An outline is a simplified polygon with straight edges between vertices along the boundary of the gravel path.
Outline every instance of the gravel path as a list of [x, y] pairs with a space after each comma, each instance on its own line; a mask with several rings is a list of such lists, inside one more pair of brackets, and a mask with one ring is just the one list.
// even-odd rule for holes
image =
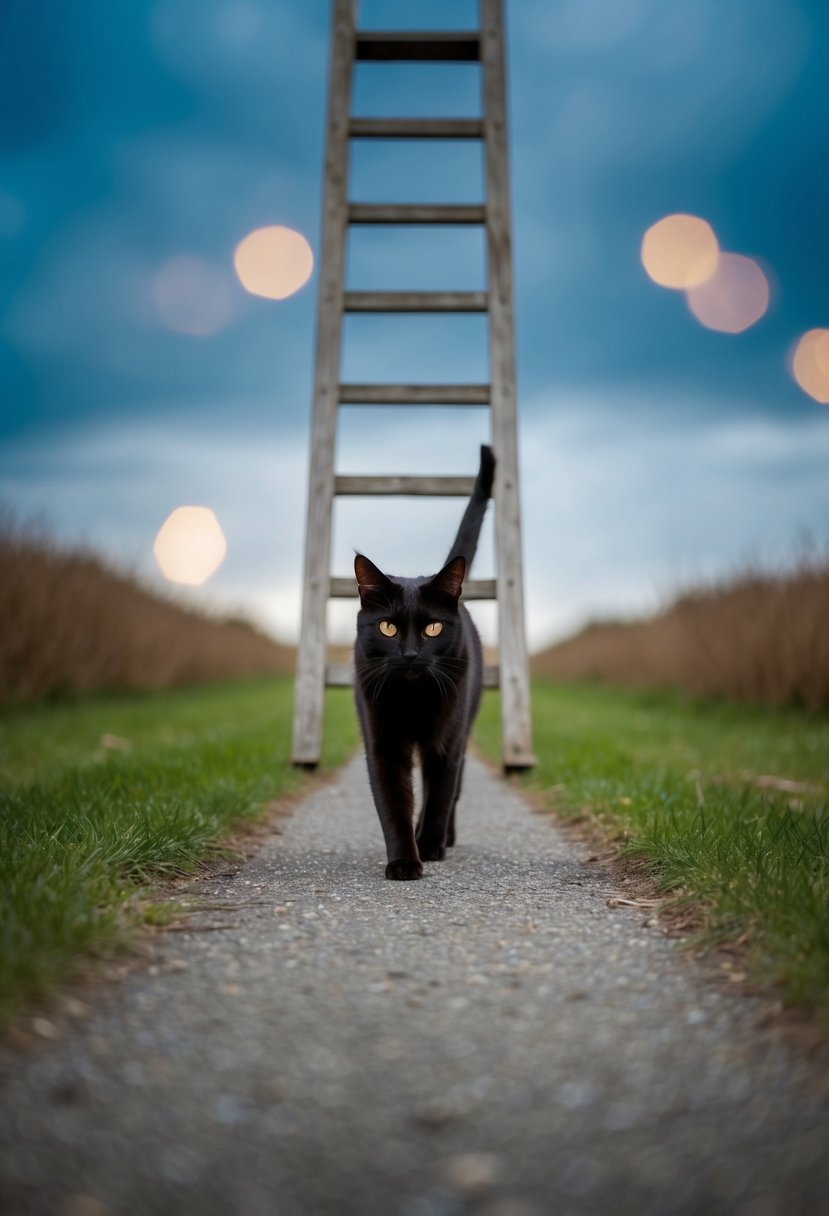
[[163, 934], [155, 963], [110, 987], [88, 1016], [65, 1019], [55, 1040], [4, 1064], [0, 1094], [0, 1211], [9, 1216], [318, 1216], [543, 1216], [554, 1214], [788, 1216], [829, 1212], [829, 1100], [818, 1092], [807, 1057], [757, 1028], [759, 1003], [715, 986], [638, 909], [608, 908], [614, 882], [478, 762], [469, 762], [457, 848], [420, 883], [385, 882], [381, 837], [359, 757], [334, 784], [320, 787], [235, 876], [201, 881], [198, 895], [228, 905], [187, 918], [187, 931]]

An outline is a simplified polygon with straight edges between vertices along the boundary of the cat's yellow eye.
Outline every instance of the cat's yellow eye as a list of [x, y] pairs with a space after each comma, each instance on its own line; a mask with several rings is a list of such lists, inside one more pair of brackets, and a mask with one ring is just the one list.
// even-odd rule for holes
[[397, 627], [391, 622], [384, 620], [379, 622], [379, 628], [381, 633], [385, 636], [390, 638], [396, 636], [398, 632]]
[[423, 632], [426, 637], [436, 637], [441, 633], [443, 626], [441, 622], [431, 622], [426, 625]]

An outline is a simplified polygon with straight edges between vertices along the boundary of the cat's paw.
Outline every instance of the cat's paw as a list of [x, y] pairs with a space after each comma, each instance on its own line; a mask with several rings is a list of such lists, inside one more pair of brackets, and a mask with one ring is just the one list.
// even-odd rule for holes
[[445, 860], [446, 850], [445, 846], [435, 845], [431, 846], [418, 844], [420, 855], [422, 860], [428, 862]]
[[385, 872], [386, 879], [402, 881], [422, 879], [423, 867], [419, 860], [398, 859], [389, 862], [386, 867]]

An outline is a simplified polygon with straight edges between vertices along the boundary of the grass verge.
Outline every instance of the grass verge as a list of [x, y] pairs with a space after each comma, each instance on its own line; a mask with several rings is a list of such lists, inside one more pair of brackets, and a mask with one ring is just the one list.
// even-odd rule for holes
[[[694, 701], [680, 695], [581, 684], [561, 685], [538, 679], [533, 686], [534, 743], [539, 765], [522, 779], [543, 798], [545, 805], [565, 817], [587, 816], [625, 854], [643, 859], [656, 883], [674, 902], [692, 905], [703, 943], [739, 945], [747, 974], [762, 983], [777, 985], [786, 1000], [807, 1005], [829, 1026], [829, 819], [829, 720], [796, 712]], [[499, 758], [498, 696], [486, 696], [476, 731], [478, 743], [491, 758]]]
[[[144, 695], [103, 696], [74, 704], [44, 705], [0, 712], [0, 978], [0, 1020], [8, 1017], [23, 1001], [42, 996], [70, 970], [77, 956], [124, 937], [136, 887], [164, 873], [189, 871], [206, 855], [221, 848], [222, 837], [235, 825], [262, 813], [263, 805], [298, 788], [304, 776], [290, 765], [289, 751], [293, 682], [286, 677], [270, 680]], [[358, 736], [350, 698], [335, 689], [327, 698], [324, 765], [330, 768], [346, 760]]]

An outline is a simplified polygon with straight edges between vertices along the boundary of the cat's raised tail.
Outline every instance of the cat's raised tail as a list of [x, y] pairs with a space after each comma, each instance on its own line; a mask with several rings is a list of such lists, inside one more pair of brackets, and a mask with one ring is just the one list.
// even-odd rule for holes
[[491, 498], [496, 462], [491, 446], [482, 445], [480, 451], [480, 464], [473, 491], [446, 562], [460, 556], [465, 558], [467, 573], [475, 554], [488, 500]]

